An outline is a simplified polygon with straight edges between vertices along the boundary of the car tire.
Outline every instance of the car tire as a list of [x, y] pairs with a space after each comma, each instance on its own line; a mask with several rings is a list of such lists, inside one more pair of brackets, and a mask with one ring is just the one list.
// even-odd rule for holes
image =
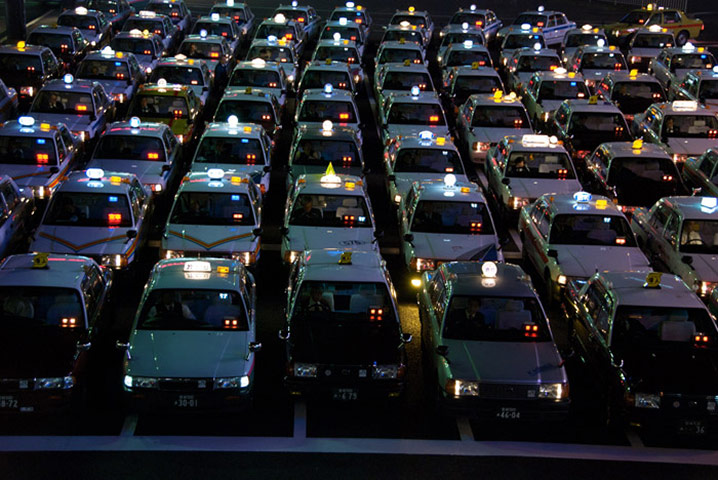
[[684, 46], [688, 41], [690, 39], [690, 35], [688, 31], [684, 30], [677, 34], [675, 38], [676, 40], [676, 44], [679, 48], [680, 47]]

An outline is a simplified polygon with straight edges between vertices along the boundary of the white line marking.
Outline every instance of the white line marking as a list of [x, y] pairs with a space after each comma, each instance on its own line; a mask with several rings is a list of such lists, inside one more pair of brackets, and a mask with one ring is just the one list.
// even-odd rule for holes
[[306, 439], [307, 421], [307, 411], [306, 402], [303, 400], [295, 400], [294, 405], [294, 413], [293, 436], [294, 439], [299, 440]]
[[517, 231], [514, 229], [509, 229], [509, 233], [513, 241], [516, 245], [519, 251], [519, 253], [522, 249], [522, 243], [519, 236]]
[[456, 419], [457, 426], [460, 436], [461, 442], [472, 442], [475, 440], [473, 432], [468, 418], [464, 417], [460, 417]]
[[125, 418], [121, 431], [120, 436], [123, 437], [133, 437], [135, 432], [138, 421], [138, 414], [128, 414]]
[[631, 446], [635, 448], [646, 448], [642, 441], [638, 433], [635, 429], [629, 427], [625, 429], [625, 434], [630, 443]]
[[485, 173], [477, 168], [476, 171], [479, 183], [482, 188], [482, 189], [487, 190], [488, 188], [488, 181], [486, 176]]

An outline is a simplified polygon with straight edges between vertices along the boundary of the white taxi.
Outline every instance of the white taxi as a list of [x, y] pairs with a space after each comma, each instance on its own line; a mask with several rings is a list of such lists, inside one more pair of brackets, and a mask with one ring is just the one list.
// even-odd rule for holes
[[576, 23], [568, 20], [565, 14], [559, 11], [552, 11], [546, 10], [543, 6], [539, 6], [536, 10], [524, 11], [515, 18], [512, 24], [501, 29], [497, 34], [497, 39], [504, 37], [508, 37], [512, 32], [519, 29], [524, 30], [532, 28], [541, 31], [548, 44], [561, 44], [568, 31], [576, 28]]
[[659, 25], [651, 25], [650, 27], [637, 30], [631, 37], [627, 47], [627, 57], [630, 69], [637, 69], [643, 72], [647, 71], [650, 61], [659, 55], [664, 48], [671, 48], [676, 44], [673, 33], [664, 28]]
[[558, 54], [555, 50], [546, 48], [522, 48], [516, 50], [509, 60], [505, 68], [507, 76], [507, 89], [511, 90], [515, 92], [520, 92], [523, 85], [529, 81], [532, 77], [534, 72], [545, 71], [554, 71], [562, 66], [562, 62]]
[[355, 95], [359, 93], [361, 85], [357, 84], [355, 81], [348, 64], [329, 60], [322, 62], [309, 62], [303, 71], [297, 89], [297, 95], [300, 99], [305, 90], [310, 89], [320, 89], [329, 84], [335, 89], [352, 91]]
[[110, 47], [117, 52], [124, 52], [133, 53], [141, 68], [145, 74], [150, 74], [159, 60], [164, 54], [164, 47], [162, 43], [162, 39], [159, 35], [148, 32], [144, 33], [139, 30], [133, 30], [129, 32], [120, 32], [111, 40]]
[[232, 52], [237, 53], [246, 33], [233, 19], [223, 16], [220, 13], [214, 12], [207, 16], [200, 17], [194, 25], [192, 32], [194, 34], [199, 34], [202, 30], [206, 31], [209, 35], [215, 35], [224, 37], [228, 42]]
[[114, 99], [117, 104], [129, 103], [136, 92], [139, 85], [145, 81], [145, 74], [134, 55], [129, 52], [116, 52], [108, 46], [99, 52], [91, 52], [79, 63], [76, 73], [77, 80], [85, 80], [99, 82], [104, 88], [106, 93]]
[[179, 54], [172, 58], [164, 58], [159, 61], [148, 80], [148, 83], [154, 83], [159, 84], [163, 78], [168, 84], [179, 85], [185, 85], [194, 91], [195, 96], [201, 101], [203, 106], [207, 104], [210, 95], [213, 91], [214, 87], [214, 75], [204, 60], [187, 59], [183, 54]]
[[295, 120], [297, 128], [321, 128], [326, 120], [338, 126], [351, 128], [356, 130], [361, 137], [359, 111], [352, 92], [345, 90], [335, 90], [331, 84], [326, 84], [323, 89], [311, 89], [305, 90], [296, 107]]
[[529, 24], [523, 24], [520, 29], [509, 31], [503, 39], [500, 46], [499, 67], [506, 67], [509, 60], [517, 49], [524, 48], [537, 48], [541, 49], [546, 48], [546, 43], [543, 35], [537, 27], [531, 28]]
[[487, 40], [492, 40], [498, 31], [503, 25], [503, 23], [492, 10], [484, 9], [478, 9], [476, 4], [471, 4], [468, 9], [460, 8], [454, 13], [450, 19], [446, 28], [458, 25], [461, 26], [465, 23], [473, 27], [481, 29]]
[[285, 74], [288, 82], [290, 86], [294, 86], [296, 81], [298, 81], [299, 65], [299, 58], [292, 44], [272, 36], [265, 40], [257, 39], [253, 40], [246, 55], [245, 59], [249, 61], [259, 58], [267, 62], [272, 62], [279, 63]]
[[627, 66], [625, 58], [621, 52], [614, 46], [604, 46], [600, 40], [597, 46], [587, 46], [579, 47], [572, 58], [568, 59], [566, 65], [569, 70], [577, 73], [581, 73], [586, 84], [593, 93], [596, 87], [606, 75], [615, 71], [627, 71]]
[[382, 43], [379, 47], [375, 56], [375, 69], [385, 63], [403, 63], [407, 60], [415, 64], [428, 64], [425, 57], [425, 52], [423, 47], [412, 42], [392, 41]]
[[453, 44], [462, 44], [466, 41], [470, 41], [474, 44], [479, 45], [485, 45], [486, 43], [483, 30], [479, 27], [467, 22], [460, 24], [450, 24], [443, 28], [440, 34], [441, 41], [437, 51], [437, 63], [441, 61], [449, 46]]
[[433, 35], [434, 27], [434, 23], [428, 11], [418, 11], [414, 6], [410, 6], [405, 10], [397, 10], [392, 16], [389, 22], [390, 25], [411, 25], [421, 29], [425, 38], [425, 44], [429, 43]]
[[361, 84], [364, 78], [363, 64], [360, 52], [356, 43], [347, 39], [341, 39], [336, 32], [333, 40], [319, 40], [311, 58], [311, 62], [324, 61], [334, 61], [346, 63], [349, 68], [356, 84]]
[[410, 92], [412, 87], [418, 86], [420, 91], [435, 91], [429, 70], [424, 64], [413, 64], [407, 61], [402, 64], [398, 63], [386, 63], [380, 66], [375, 72], [374, 87], [376, 100], [379, 104], [383, 104], [387, 97], [393, 93], [403, 93]]
[[662, 84], [667, 91], [670, 87], [676, 83], [680, 83], [685, 75], [691, 70], [702, 69], [710, 70], [716, 65], [716, 60], [712, 53], [708, 51], [703, 47], [696, 47], [689, 42], [682, 47], [677, 47], [665, 48], [659, 53], [657, 57], [651, 59], [648, 68], [648, 73], [653, 74]]
[[392, 137], [416, 135], [422, 131], [428, 131], [437, 136], [450, 137], [450, 132], [440, 98], [435, 92], [422, 92], [418, 86], [412, 86], [410, 93], [390, 95], [380, 107], [380, 124], [382, 135], [382, 139], [386, 144]]
[[232, 116], [236, 116], [239, 122], [246, 123], [255, 123], [262, 126], [272, 137], [276, 137], [281, 130], [282, 107], [277, 100], [270, 92], [250, 87], [244, 88], [227, 88], [219, 102], [213, 118], [213, 122], [226, 122]]
[[258, 88], [272, 94], [276, 99], [280, 106], [284, 107], [286, 102], [286, 96], [289, 85], [286, 74], [279, 63], [273, 62], [268, 62], [260, 58], [256, 58], [249, 61], [244, 61], [238, 62], [231, 74], [227, 86], [237, 88], [243, 87]]
[[477, 63], [479, 67], [494, 67], [487, 46], [476, 44], [471, 40], [466, 40], [463, 42], [450, 44], [443, 55], [437, 57], [439, 67], [444, 71], [452, 67], [463, 66], [470, 66]]
[[565, 65], [570, 57], [571, 59], [578, 48], [584, 46], [597, 46], [600, 40], [604, 46], [609, 43], [604, 31], [589, 24], [585, 24], [580, 28], [576, 28], [568, 31], [565, 36], [561, 46], [562, 55], [562, 59]]

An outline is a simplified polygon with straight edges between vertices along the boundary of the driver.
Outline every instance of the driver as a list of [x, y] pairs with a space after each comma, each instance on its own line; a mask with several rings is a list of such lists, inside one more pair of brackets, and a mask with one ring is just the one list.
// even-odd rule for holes
[[189, 320], [196, 320], [196, 318], [187, 305], [176, 299], [172, 291], [167, 290], [162, 293], [159, 300], [150, 310], [148, 314], [149, 318], [157, 318], [155, 317], [174, 319], [180, 317]]

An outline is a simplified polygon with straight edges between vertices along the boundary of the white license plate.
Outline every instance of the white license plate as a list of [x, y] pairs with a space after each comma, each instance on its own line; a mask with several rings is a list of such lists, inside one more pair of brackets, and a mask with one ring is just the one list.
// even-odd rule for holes
[[185, 408], [194, 408], [198, 407], [198, 401], [195, 395], [179, 395], [174, 402], [174, 407]]
[[357, 400], [358, 396], [358, 392], [353, 389], [336, 389], [333, 394], [333, 400], [352, 401]]
[[521, 412], [517, 408], [505, 407], [501, 407], [496, 414], [496, 418], [504, 420], [518, 420], [521, 416]]
[[17, 398], [13, 396], [9, 396], [5, 395], [6, 396], [0, 396], [0, 409], [18, 409], [18, 402]]

